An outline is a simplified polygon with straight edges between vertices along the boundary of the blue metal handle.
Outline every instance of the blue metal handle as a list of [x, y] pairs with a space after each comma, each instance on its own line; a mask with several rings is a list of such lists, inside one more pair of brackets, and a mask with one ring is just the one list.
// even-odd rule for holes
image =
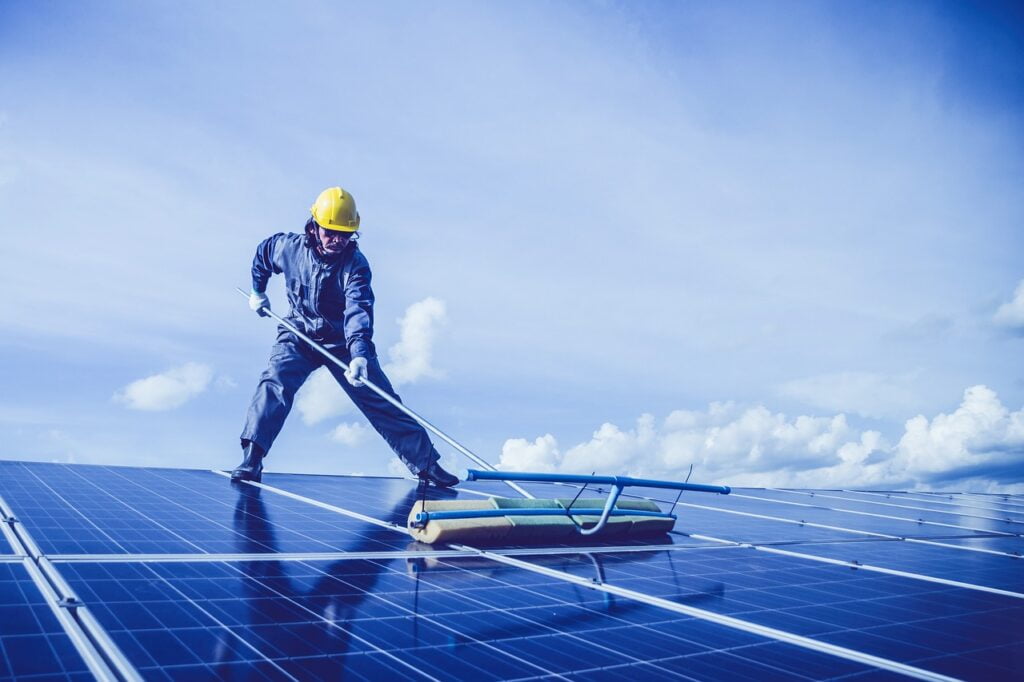
[[[572, 508], [568, 509], [550, 508], [512, 508], [508, 509], [451, 510], [416, 513], [415, 522], [420, 527], [432, 520], [443, 520], [477, 518], [489, 518], [513, 516], [602, 516], [604, 510], [600, 508]], [[676, 516], [668, 513], [643, 510], [613, 509], [609, 511], [608, 516], [638, 516], [670, 519], [675, 520]]]
[[619, 487], [635, 486], [653, 488], [660, 488], [723, 494], [730, 494], [731, 488], [727, 486], [718, 486], [616, 476], [597, 476], [562, 474], [518, 472], [486, 471], [469, 469], [467, 476], [467, 481], [515, 481], [592, 484], [601, 484]]

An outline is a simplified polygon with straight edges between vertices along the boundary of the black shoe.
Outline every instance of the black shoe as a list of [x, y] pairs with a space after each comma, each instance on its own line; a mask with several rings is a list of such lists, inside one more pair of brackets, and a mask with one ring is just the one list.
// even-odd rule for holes
[[455, 476], [444, 470], [437, 461], [433, 461], [428, 468], [419, 472], [419, 478], [438, 488], [449, 488], [459, 483], [459, 479]]
[[266, 454], [261, 447], [254, 442], [250, 441], [245, 441], [243, 448], [244, 455], [241, 463], [232, 471], [231, 478], [231, 482], [244, 481], [249, 481], [260, 482], [262, 477], [262, 461]]

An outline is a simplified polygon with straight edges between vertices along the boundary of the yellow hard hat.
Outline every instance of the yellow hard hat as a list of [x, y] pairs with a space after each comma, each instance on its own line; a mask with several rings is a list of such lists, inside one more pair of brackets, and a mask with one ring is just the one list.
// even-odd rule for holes
[[321, 192], [311, 208], [312, 215], [317, 224], [324, 229], [346, 232], [354, 232], [359, 229], [360, 219], [353, 196], [340, 187], [331, 187]]

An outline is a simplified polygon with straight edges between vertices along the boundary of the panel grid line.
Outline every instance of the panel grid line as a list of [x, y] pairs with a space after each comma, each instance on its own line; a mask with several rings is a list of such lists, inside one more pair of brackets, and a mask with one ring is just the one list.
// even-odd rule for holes
[[[1016, 558], [1020, 558], [1020, 555], [977, 547], [955, 545], [922, 539], [863, 530], [774, 516], [719, 508], [691, 503], [678, 502], [679, 506], [763, 519], [811, 527], [820, 528], [884, 539], [899, 540], [912, 543], [926, 544], [966, 551], [970, 551]], [[640, 496], [635, 496], [667, 504], [671, 502], [665, 500]]]
[[[925, 507], [872, 500], [861, 499], [812, 491], [803, 491], [778, 488], [765, 488], [770, 491], [816, 498], [836, 499], [870, 505], [883, 506], [929, 512], [930, 513], [988, 520], [1014, 524], [1024, 524], [1024, 519], [1019, 520], [1006, 517], [999, 517], [937, 509]], [[763, 498], [756, 496], [749, 496], [767, 500], [772, 498]]]
[[[142, 516], [162, 530], [186, 544], [192, 546], [199, 552], [203, 552], [201, 547], [184, 536], [166, 525], [126, 503], [106, 490], [97, 485], [92, 481], [86, 478], [76, 471], [71, 471], [80, 479], [111, 499], [121, 504], [136, 513]], [[161, 498], [178, 506], [183, 506], [161, 494]], [[127, 552], [127, 549], [118, 542], [118, 546]], [[114, 473], [123, 479], [125, 478], [115, 471]]]
[[[929, 501], [942, 502], [939, 498], [943, 498], [950, 501], [945, 504], [964, 504], [967, 506], [976, 506], [969, 503], [973, 502], [977, 503], [996, 504], [1011, 507], [1018, 513], [1024, 513], [1024, 503], [1019, 504], [1015, 501], [1001, 500], [991, 499], [987, 497], [976, 497], [961, 493], [956, 494], [952, 493], [944, 493], [912, 492], [898, 494], [919, 495], [925, 497]], [[998, 508], [990, 507], [982, 507], [982, 508], [998, 510]]]
[[727, 543], [722, 546], [732, 546], [752, 549], [787, 556], [859, 570], [863, 570], [966, 589], [980, 591], [1024, 600], [1024, 593], [921, 574], [852, 561], [841, 560], [751, 543], [737, 542], [705, 535], [694, 534], [690, 536], [714, 542]]
[[[917, 494], [911, 492], [897, 493], [889, 493], [857, 490], [853, 489], [843, 489], [839, 492], [852, 493], [871, 496], [884, 497], [888, 499], [905, 499], [908, 501], [925, 503], [937, 505], [958, 507], [1017, 514], [1024, 514], [1024, 508], [1020, 511], [1013, 511], [1001, 509], [994, 507], [976, 505], [963, 502], [952, 502], [938, 499], [934, 499], [934, 496], [928, 499], [923, 499], [911, 496]], [[778, 489], [785, 491], [789, 491], [786, 489]]]
[[[832, 511], [843, 513], [867, 516], [917, 524], [952, 528], [992, 534], [1021, 537], [1020, 533], [987, 529], [920, 519], [915, 519], [904, 517], [829, 506], [817, 505], [737, 493], [733, 492], [730, 496], [745, 499], [751, 499], [766, 502]], [[813, 497], [835, 497], [826, 495], [808, 494]], [[1005, 519], [993, 519], [1002, 522], [1013, 523], [1015, 522]], [[780, 491], [788, 493], [791, 491]]]

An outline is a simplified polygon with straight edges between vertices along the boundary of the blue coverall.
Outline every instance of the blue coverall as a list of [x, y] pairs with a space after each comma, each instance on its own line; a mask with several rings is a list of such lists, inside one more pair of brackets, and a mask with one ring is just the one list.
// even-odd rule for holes
[[[252, 289], [263, 293], [271, 274], [284, 274], [290, 310], [285, 319], [347, 364], [353, 356], [367, 358], [368, 379], [399, 401], [377, 358], [373, 341], [373, 296], [369, 264], [353, 239], [339, 256], [324, 259], [299, 233], [277, 233], [259, 244], [252, 265]], [[241, 439], [256, 442], [266, 453], [279, 433], [292, 406], [295, 393], [314, 370], [325, 365], [353, 402], [412, 472], [418, 474], [440, 458], [422, 426], [368, 388], [351, 386], [338, 366], [331, 363], [283, 326], [279, 326], [277, 339], [249, 407]]]

